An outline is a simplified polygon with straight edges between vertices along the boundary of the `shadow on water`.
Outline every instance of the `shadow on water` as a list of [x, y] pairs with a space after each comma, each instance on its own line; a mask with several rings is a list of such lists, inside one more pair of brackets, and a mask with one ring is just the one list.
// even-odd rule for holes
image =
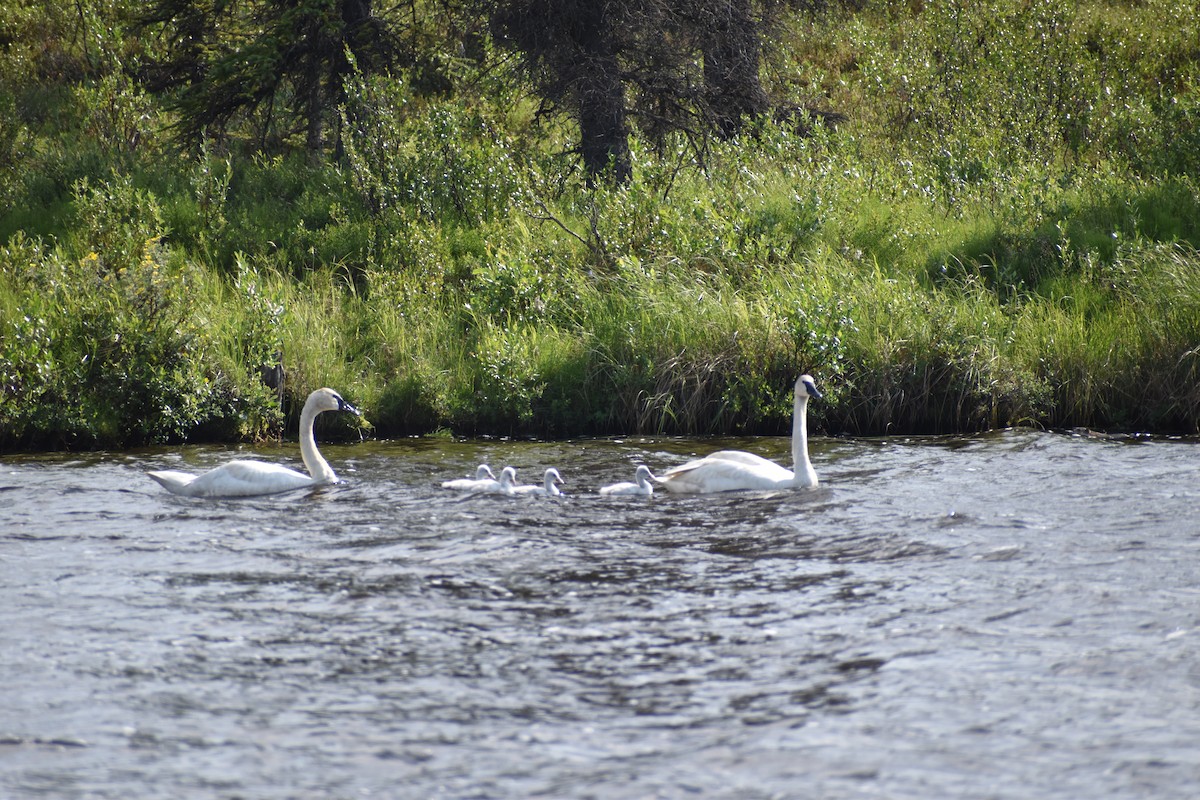
[[[778, 797], [925, 796], [1058, 797], [1189, 796], [1200, 773], [1200, 675], [1192, 655], [1200, 621], [1200, 586], [1193, 575], [1200, 541], [1189, 521], [1199, 501], [1195, 442], [1130, 442], [1017, 431], [963, 438], [817, 441], [812, 448], [823, 486], [813, 491], [693, 497], [612, 498], [595, 494], [601, 484], [630, 479], [638, 462], [662, 469], [698, 453], [735, 445], [786, 461], [786, 440], [593, 440], [559, 443], [400, 441], [323, 448], [345, 484], [275, 497], [208, 501], [166, 495], [143, 472], [167, 465], [202, 470], [234, 454], [222, 448], [6, 459], [0, 463], [0, 618], [6, 637], [0, 668], [10, 698], [0, 713], [0, 790], [13, 797], [255, 796], [586, 797]], [[468, 496], [440, 489], [440, 480], [471, 474], [478, 463], [515, 466], [526, 481], [555, 465], [568, 481], [563, 499]], [[290, 448], [267, 448], [258, 457], [295, 464]]]

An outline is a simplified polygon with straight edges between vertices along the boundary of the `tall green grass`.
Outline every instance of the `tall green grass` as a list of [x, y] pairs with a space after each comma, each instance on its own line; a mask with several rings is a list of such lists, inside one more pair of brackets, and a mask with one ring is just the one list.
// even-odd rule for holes
[[[345, 112], [347, 159], [318, 165], [301, 156], [248, 154], [232, 139], [175, 155], [150, 121], [165, 122], [144, 94], [122, 98], [116, 78], [58, 95], [63, 124], [42, 110], [0, 125], [2, 195], [13, 202], [0, 219], [0, 448], [113, 446], [194, 439], [250, 439], [285, 434], [309, 390], [329, 384], [367, 411], [367, 429], [382, 436], [428, 433], [564, 436], [606, 433], [783, 433], [791, 422], [790, 386], [799, 372], [814, 374], [826, 397], [811, 408], [817, 428], [856, 434], [968, 431], [1010, 425], [1200, 432], [1200, 194], [1196, 180], [1197, 21], [1177, 3], [939, 2], [871, 5], [796, 15], [767, 71], [776, 92], [833, 106], [849, 116], [841, 125], [806, 132], [765, 122], [735, 141], [696, 146], [686, 138], [631, 143], [636, 177], [626, 187], [588, 187], [573, 166], [569, 129], [538, 122], [527, 101], [497, 80], [469, 103], [411, 98], [403, 77], [365, 79]], [[356, 435], [353, 421], [335, 420], [326, 435]], [[149, 116], [132, 128], [119, 116], [127, 106]]]

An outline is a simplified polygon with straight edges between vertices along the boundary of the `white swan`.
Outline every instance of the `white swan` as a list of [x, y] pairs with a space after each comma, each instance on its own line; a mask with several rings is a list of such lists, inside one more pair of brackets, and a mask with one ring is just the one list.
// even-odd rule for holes
[[654, 490], [651, 481], [655, 479], [647, 465], [638, 465], [635, 475], [635, 482], [621, 482], [603, 487], [598, 491], [602, 495], [629, 495], [652, 496]]
[[544, 485], [542, 486], [532, 484], [515, 486], [513, 491], [517, 494], [526, 495], [553, 496], [561, 496], [562, 492], [558, 488], [558, 484], [565, 484], [557, 469], [550, 468], [545, 471], [544, 480]]
[[442, 488], [467, 491], [485, 491], [499, 483], [488, 465], [482, 464], [477, 467], [475, 478], [464, 478], [445, 481], [441, 483]]
[[710, 493], [738, 490], [769, 490], [791, 488], [811, 488], [818, 485], [818, 478], [809, 458], [807, 444], [807, 406], [809, 398], [822, 398], [810, 375], [803, 375], [796, 381], [795, 390], [792, 447], [794, 472], [762, 457], [743, 451], [721, 451], [670, 469], [655, 479], [669, 491], [680, 493]]
[[303, 461], [310, 474], [306, 475], [278, 464], [249, 460], [235, 460], [198, 475], [173, 470], [153, 471], [146, 474], [172, 493], [196, 497], [242, 497], [277, 493], [338, 482], [335, 472], [317, 450], [313, 430], [315, 418], [324, 411], [342, 411], [359, 415], [358, 411], [333, 390], [323, 387], [312, 392], [307, 399], [300, 417], [300, 446]]
[[515, 468], [509, 466], [502, 469], [499, 480], [492, 483], [478, 490], [482, 492], [500, 494], [510, 496], [517, 494], [516, 473]]

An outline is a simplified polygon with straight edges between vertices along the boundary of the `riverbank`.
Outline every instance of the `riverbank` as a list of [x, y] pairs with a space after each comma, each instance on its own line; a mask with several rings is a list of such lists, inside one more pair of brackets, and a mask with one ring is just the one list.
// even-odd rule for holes
[[[812, 409], [814, 428], [829, 433], [961, 432], [1013, 425], [1195, 433], [1200, 430], [1200, 207], [1194, 14], [1167, 31], [1155, 21], [1169, 4], [1072, 6], [1047, 2], [1018, 9], [932, 5], [917, 15], [841, 11], [795, 17], [773, 64], [777, 93], [820, 88], [823, 103], [846, 113], [845, 123], [806, 132], [769, 124], [732, 142], [634, 141], [634, 179], [623, 188], [588, 187], [564, 153], [570, 133], [540, 120], [518, 90], [416, 102], [402, 80], [362, 79], [342, 162], [253, 153], [231, 140], [179, 158], [165, 133], [163, 113], [135, 87], [100, 76], [65, 93], [13, 94], [19, 114], [6, 123], [5, 213], [0, 219], [0, 449], [117, 447], [156, 442], [251, 440], [285, 433], [310, 389], [329, 384], [365, 411], [376, 435], [425, 434], [567, 436], [619, 433], [780, 433], [790, 424], [790, 385], [800, 371], [815, 375], [826, 398]], [[123, 147], [114, 124], [138, 126], [137, 148]], [[966, 30], [1009, 48], [978, 49]], [[329, 428], [326, 437], [363, 432]], [[1046, 24], [1062, 35], [1038, 37]]]

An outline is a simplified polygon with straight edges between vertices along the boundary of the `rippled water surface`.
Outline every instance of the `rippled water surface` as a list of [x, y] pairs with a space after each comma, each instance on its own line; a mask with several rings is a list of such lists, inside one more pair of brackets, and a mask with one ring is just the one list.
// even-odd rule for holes
[[[642, 460], [658, 470], [731, 442], [642, 439], [543, 444], [414, 440], [322, 448], [346, 483], [335, 487], [247, 501], [172, 497], [143, 475], [153, 468], [205, 469], [233, 456], [218, 448], [0, 458], [0, 796], [15, 798], [676, 798], [1195, 798], [1200, 777], [1200, 443], [1112, 440], [1018, 431], [970, 438], [817, 441], [812, 449], [822, 488], [771, 495], [599, 497], [596, 487], [631, 477]], [[556, 499], [461, 496], [437, 487], [482, 463], [516, 465], [527, 483], [557, 465], [572, 495]], [[786, 461], [786, 439], [758, 439], [731, 443]], [[258, 457], [296, 464], [298, 453], [288, 446], [259, 450]]]

